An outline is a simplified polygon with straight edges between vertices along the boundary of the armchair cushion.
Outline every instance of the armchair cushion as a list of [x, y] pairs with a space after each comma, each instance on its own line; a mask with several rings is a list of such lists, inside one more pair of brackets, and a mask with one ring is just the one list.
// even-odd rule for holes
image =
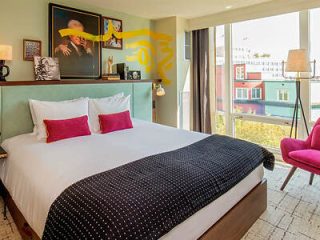
[[304, 150], [308, 148], [305, 142], [304, 141], [290, 138], [284, 138], [281, 142], [281, 144], [280, 145], [283, 158], [284, 161], [286, 162], [290, 162], [290, 160], [289, 153], [293, 151], [302, 150]]
[[311, 148], [314, 149], [320, 150], [320, 127], [319, 125], [315, 127], [313, 131], [312, 139], [311, 144]]
[[[303, 150], [293, 151], [289, 153], [289, 157], [293, 159], [297, 162], [301, 163], [302, 165], [306, 165], [306, 164], [315, 168], [320, 169], [320, 151], [316, 150], [309, 149], [307, 150]], [[296, 166], [299, 167], [301, 166]], [[301, 168], [303, 168], [302, 166]]]

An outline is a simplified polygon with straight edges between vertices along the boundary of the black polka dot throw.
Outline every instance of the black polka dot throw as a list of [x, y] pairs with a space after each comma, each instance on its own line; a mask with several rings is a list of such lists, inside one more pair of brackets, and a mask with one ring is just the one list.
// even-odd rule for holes
[[243, 179], [262, 163], [272, 171], [274, 163], [274, 156], [264, 148], [254, 144], [224, 136], [214, 135], [186, 147], [173, 151], [147, 157], [119, 167], [84, 179], [70, 186], [55, 200], [50, 209], [43, 236], [43, 240], [50, 239], [145, 239], [151, 240], [159, 238], [192, 215], [225, 193]]

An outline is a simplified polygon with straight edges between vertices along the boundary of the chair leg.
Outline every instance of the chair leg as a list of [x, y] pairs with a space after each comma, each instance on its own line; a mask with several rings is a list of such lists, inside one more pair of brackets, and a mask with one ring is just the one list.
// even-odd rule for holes
[[309, 185], [312, 185], [313, 183], [314, 175], [316, 174], [311, 173], [309, 183]]
[[283, 191], [289, 181], [295, 172], [297, 168], [298, 167], [292, 167], [288, 175], [280, 189], [282, 191]]

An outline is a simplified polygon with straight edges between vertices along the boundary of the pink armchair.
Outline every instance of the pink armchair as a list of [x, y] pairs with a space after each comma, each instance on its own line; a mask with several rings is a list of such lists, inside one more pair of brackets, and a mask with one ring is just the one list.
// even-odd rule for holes
[[300, 168], [307, 171], [311, 173], [309, 184], [312, 185], [313, 179], [315, 174], [320, 175], [320, 120], [319, 118], [308, 138], [304, 141], [290, 138], [286, 138], [281, 141], [281, 149], [283, 160], [287, 163], [293, 166], [291, 170], [281, 188], [283, 190], [293, 175], [297, 168]]

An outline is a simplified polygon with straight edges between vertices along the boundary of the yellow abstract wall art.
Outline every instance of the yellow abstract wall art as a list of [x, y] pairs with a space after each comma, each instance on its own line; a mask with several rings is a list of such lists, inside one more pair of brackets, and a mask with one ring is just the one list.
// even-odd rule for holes
[[[173, 40], [173, 38], [169, 35], [161, 33], [157, 33], [146, 29], [124, 32], [116, 32], [112, 26], [112, 21], [109, 21], [110, 26], [107, 33], [98, 36], [83, 32], [73, 29], [61, 29], [59, 32], [61, 37], [72, 36], [78, 36], [94, 42], [105, 42], [109, 40], [113, 35], [119, 39], [133, 39], [138, 38], [144, 36], [149, 36], [151, 40], [137, 40], [132, 42], [125, 45], [126, 49], [132, 49], [134, 54], [126, 56], [126, 60], [129, 62], [137, 62], [144, 67], [146, 72], [149, 73], [155, 70], [163, 82], [163, 84], [167, 85], [171, 83], [171, 81], [167, 76], [168, 71], [173, 67], [174, 54], [174, 50], [171, 45]], [[155, 65], [155, 60], [157, 53], [161, 53], [161, 57], [158, 61]]]

